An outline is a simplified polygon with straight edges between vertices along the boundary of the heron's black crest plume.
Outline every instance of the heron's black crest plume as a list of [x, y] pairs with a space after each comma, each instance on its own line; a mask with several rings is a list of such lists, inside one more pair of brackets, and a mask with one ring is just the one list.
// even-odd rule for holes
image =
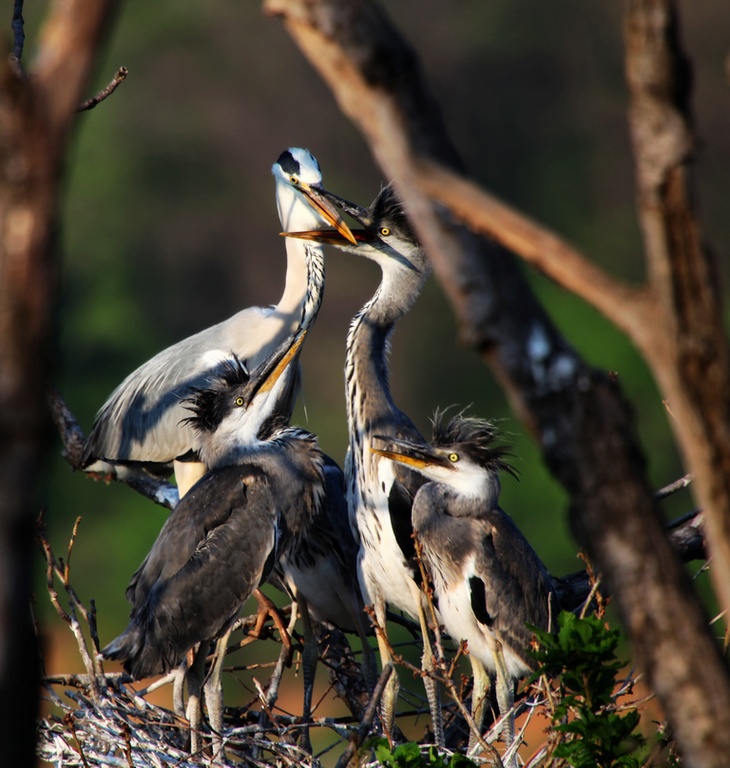
[[504, 458], [511, 455], [508, 447], [493, 444], [500, 436], [493, 423], [486, 420], [466, 416], [462, 412], [446, 421], [446, 411], [436, 411], [432, 420], [433, 432], [432, 445], [436, 448], [456, 447], [483, 468], [494, 471], [505, 470], [518, 479], [518, 472]]
[[[301, 167], [299, 162], [297, 161], [289, 150], [284, 150], [276, 161], [287, 174], [299, 175], [301, 172]], [[311, 158], [319, 172], [320, 169], [318, 161], [312, 155]]]
[[231, 393], [235, 390], [246, 385], [250, 378], [247, 369], [240, 359], [234, 355], [231, 359], [227, 359], [221, 363], [215, 376], [211, 380], [207, 388], [194, 388], [189, 397], [185, 398], [184, 402], [193, 415], [185, 419], [180, 423], [187, 423], [200, 433], [213, 432], [217, 429], [225, 415], [231, 411]]
[[387, 225], [395, 229], [402, 238], [414, 242], [418, 242], [416, 235], [406, 215], [405, 210], [392, 185], [388, 185], [382, 188], [370, 207], [371, 218], [375, 226], [381, 227]]
[[291, 153], [287, 150], [281, 153], [281, 154], [277, 160], [277, 162], [286, 173], [291, 174], [300, 174], [300, 166]]

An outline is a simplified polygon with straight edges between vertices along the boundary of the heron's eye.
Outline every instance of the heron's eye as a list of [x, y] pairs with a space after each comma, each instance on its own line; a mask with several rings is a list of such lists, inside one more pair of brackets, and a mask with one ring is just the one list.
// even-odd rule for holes
[[235, 399], [235, 405], [238, 407], [242, 407], [244, 404], [244, 399], [240, 396]]
[[449, 461], [453, 463], [455, 463], [459, 461], [459, 455], [456, 453], [450, 453], [448, 456]]
[[391, 232], [390, 228], [386, 227], [381, 227], [379, 230], [379, 234], [384, 237], [390, 236]]
[[295, 185], [298, 184], [298, 177], [295, 175], [291, 175], [290, 178], [290, 182]]

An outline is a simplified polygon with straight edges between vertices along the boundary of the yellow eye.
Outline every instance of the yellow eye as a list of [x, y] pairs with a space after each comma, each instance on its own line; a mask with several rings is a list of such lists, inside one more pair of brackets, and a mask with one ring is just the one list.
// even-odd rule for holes
[[291, 175], [290, 178], [290, 182], [293, 184], [297, 184], [298, 182], [298, 177], [295, 175]]
[[380, 228], [379, 232], [381, 236], [385, 237], [389, 236], [391, 232], [390, 228], [386, 227], [381, 227], [383, 228]]
[[459, 461], [459, 455], [456, 453], [453, 453], [449, 454], [448, 458], [450, 462], [455, 463]]
[[235, 405], [238, 407], [242, 407], [244, 404], [244, 399], [240, 396], [235, 399]]

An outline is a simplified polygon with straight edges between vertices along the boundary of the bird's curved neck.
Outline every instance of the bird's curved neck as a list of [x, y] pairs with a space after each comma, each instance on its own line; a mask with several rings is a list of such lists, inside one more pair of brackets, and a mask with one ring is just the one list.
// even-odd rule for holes
[[388, 285], [384, 280], [373, 297], [352, 320], [347, 341], [346, 370], [348, 420], [351, 443], [372, 430], [375, 434], [388, 434], [401, 425], [410, 423], [409, 419], [395, 405], [390, 390], [388, 363], [391, 336], [396, 322], [411, 306], [416, 296], [407, 296], [403, 302], [397, 302], [387, 289]]
[[377, 415], [382, 417], [397, 411], [391, 395], [388, 366], [388, 355], [394, 323], [382, 324], [375, 322], [365, 308], [353, 319], [348, 336], [346, 351], [346, 368], [348, 415], [351, 429]]
[[320, 308], [324, 292], [325, 272], [323, 247], [292, 238], [286, 238], [287, 268], [284, 291], [275, 309], [284, 317], [290, 317], [293, 325], [308, 327], [314, 322]]

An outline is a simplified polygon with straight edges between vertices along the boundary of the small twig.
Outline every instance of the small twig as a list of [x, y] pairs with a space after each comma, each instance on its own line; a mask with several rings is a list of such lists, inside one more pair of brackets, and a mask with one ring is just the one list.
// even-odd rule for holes
[[101, 90], [94, 96], [88, 99], [78, 106], [76, 111], [79, 112], [91, 110], [111, 95], [126, 78], [128, 74], [128, 69], [122, 65], [117, 71], [113, 78], [107, 86]]
[[129, 768], [134, 768], [132, 756], [131, 741], [131, 731], [128, 724], [124, 722], [121, 733], [124, 743], [124, 751]]
[[[58, 614], [67, 624], [76, 638], [81, 657], [90, 679], [90, 685], [93, 697], [97, 700], [101, 693], [97, 673], [97, 665], [89, 653], [83, 633], [76, 615], [76, 607], [80, 610], [88, 625], [88, 613], [73, 589], [68, 582], [68, 573], [66, 567], [62, 568], [56, 559], [46, 535], [42, 514], [36, 524], [36, 534], [43, 550], [47, 565], [46, 572], [47, 590], [52, 603]], [[69, 611], [65, 610], [61, 605], [54, 581], [55, 574], [64, 584], [66, 593], [69, 597]], [[77, 520], [69, 547], [69, 552], [78, 527]]]
[[654, 500], [659, 501], [664, 499], [676, 492], [687, 487], [691, 483], [693, 478], [691, 474], [686, 474], [686, 475], [656, 491], [654, 494]]
[[64, 722], [69, 728], [76, 744], [79, 755], [85, 768], [90, 768], [84, 753], [76, 731], [73, 714], [69, 713], [64, 718]]
[[21, 62], [24, 46], [25, 38], [23, 12], [23, 0], [14, 0], [13, 15], [11, 25], [13, 32], [14, 40], [12, 53], [10, 57], [10, 65], [17, 75], [23, 77], [23, 72]]
[[67, 548], [67, 555], [64, 567], [62, 581], [65, 589], [69, 589], [70, 563], [73, 549], [80, 523], [82, 519], [81, 516], [77, 516], [72, 531]]
[[[90, 687], [93, 676], [86, 674], [73, 673], [69, 674], [58, 674], [46, 675], [42, 677], [41, 682], [46, 685], [54, 685], [69, 686], [82, 689]], [[132, 682], [133, 678], [128, 674], [123, 672], [117, 673], [109, 673], [104, 675], [106, 683], [125, 683]], [[147, 693], [154, 689], [152, 686], [138, 693]]]
[[361, 746], [365, 738], [370, 731], [378, 707], [387, 683], [394, 671], [394, 664], [388, 663], [384, 667], [380, 675], [361, 721], [347, 748], [340, 757], [336, 764], [336, 768], [346, 768]]

